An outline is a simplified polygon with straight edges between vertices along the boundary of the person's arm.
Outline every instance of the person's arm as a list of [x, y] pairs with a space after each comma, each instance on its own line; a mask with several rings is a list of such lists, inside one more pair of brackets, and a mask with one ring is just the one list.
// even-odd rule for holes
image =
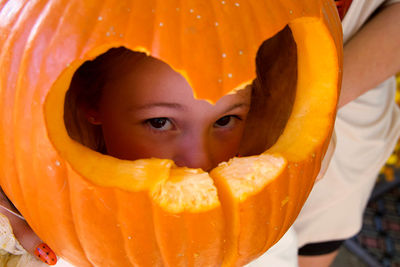
[[386, 7], [374, 17], [349, 41], [344, 45], [344, 54], [343, 73], [342, 88], [338, 106], [340, 108], [369, 90], [375, 87], [388, 78], [400, 71], [400, 3], [396, 3]]

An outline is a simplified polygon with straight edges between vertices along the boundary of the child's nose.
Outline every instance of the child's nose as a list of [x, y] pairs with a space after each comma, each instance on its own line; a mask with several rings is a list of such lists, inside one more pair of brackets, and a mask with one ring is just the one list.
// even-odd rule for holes
[[180, 147], [180, 150], [177, 155], [175, 162], [178, 166], [185, 166], [191, 168], [200, 168], [206, 171], [210, 171], [214, 166], [212, 159], [212, 149], [209, 147], [206, 136], [195, 135], [197, 136], [188, 137]]

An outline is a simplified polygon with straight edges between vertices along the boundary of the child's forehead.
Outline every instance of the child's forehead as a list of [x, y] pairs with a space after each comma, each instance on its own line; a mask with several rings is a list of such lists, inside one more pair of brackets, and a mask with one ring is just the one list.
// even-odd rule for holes
[[[189, 83], [183, 75], [161, 60], [150, 56], [146, 56], [135, 62], [129, 66], [129, 71], [121, 79], [117, 80], [116, 86], [109, 93], [114, 94], [118, 91], [125, 97], [131, 97], [142, 102], [157, 102], [163, 100], [172, 102], [176, 101], [184, 102], [190, 99], [194, 99], [193, 89]], [[242, 99], [246, 99], [249, 95], [252, 87], [247, 84], [243, 84], [238, 90], [234, 91], [230, 94], [228, 94], [229, 98]], [[106, 97], [113, 97], [109, 95]]]
[[131, 77], [137, 79], [142, 78], [146, 78], [146, 76], [152, 77], [156, 77], [162, 79], [174, 78], [177, 72], [172, 69], [172, 67], [165, 62], [161, 60], [151, 56], [146, 56], [141, 58], [135, 62], [131, 66]]
[[[135, 62], [129, 65], [126, 73], [119, 81], [119, 86], [126, 87], [139, 93], [141, 92], [158, 91], [167, 93], [172, 91], [173, 88], [188, 89], [192, 90], [187, 80], [179, 73], [174, 70], [166, 63], [156, 58], [150, 56], [146, 56]], [[188, 90], [182, 90], [183, 93]]]

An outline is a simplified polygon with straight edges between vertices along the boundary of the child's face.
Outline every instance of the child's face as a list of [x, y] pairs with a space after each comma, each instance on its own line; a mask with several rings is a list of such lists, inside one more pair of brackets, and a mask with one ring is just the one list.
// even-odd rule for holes
[[88, 112], [91, 122], [102, 126], [106, 146], [108, 154], [118, 158], [131, 160], [154, 157], [172, 159], [179, 166], [185, 166], [193, 168], [201, 168], [207, 171], [237, 154], [244, 128], [245, 122], [250, 105], [250, 87], [239, 91], [238, 93], [224, 96], [214, 105], [202, 100], [194, 99], [191, 88], [185, 79], [166, 64], [154, 58], [148, 57], [134, 66], [132, 70], [126, 77], [105, 88], [97, 110], [92, 110]]

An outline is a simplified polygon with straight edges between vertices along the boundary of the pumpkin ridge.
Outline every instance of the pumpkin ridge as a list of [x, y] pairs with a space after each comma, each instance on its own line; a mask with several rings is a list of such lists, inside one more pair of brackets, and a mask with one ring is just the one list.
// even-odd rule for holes
[[2, 10], [3, 9], [7, 2], [8, 1], [4, 1], [0, 2], [0, 15]]
[[[2, 118], [7, 117], [1, 121], [1, 149], [5, 151], [4, 155], [12, 154], [11, 150], [18, 150], [17, 141], [15, 135], [12, 134], [12, 129], [10, 132], [10, 126], [7, 127], [6, 122], [11, 123], [11, 129], [17, 128], [17, 124], [15, 121], [15, 111], [17, 108], [13, 101], [7, 103], [6, 99], [11, 97], [14, 101], [16, 98], [12, 93], [4, 89], [11, 83], [15, 75], [16, 77], [18, 72], [14, 71], [9, 73], [2, 73], [0, 81], [0, 107], [6, 107], [0, 112]], [[17, 39], [20, 34], [14, 30], [25, 21], [20, 18], [22, 13], [26, 10], [30, 3], [24, 3], [20, 8], [18, 12], [12, 13], [5, 13], [12, 18], [7, 26], [3, 22], [1, 25], [1, 30], [3, 31], [5, 27], [9, 26], [12, 28], [6, 33], [0, 37], [4, 37], [3, 48], [0, 52], [0, 64], [6, 64], [7, 62], [12, 60], [7, 52], [13, 45], [14, 39]], [[20, 200], [13, 203], [16, 207], [24, 207], [27, 203], [24, 196], [23, 190], [21, 186], [21, 175], [14, 175], [15, 177], [16, 185], [10, 185], [9, 181], [6, 186], [10, 186], [13, 194], [18, 194]], [[12, 168], [15, 174], [19, 173], [19, 161], [14, 157], [7, 161], [7, 170]], [[7, 3], [14, 8], [16, 7], [9, 2], [5, 1], [2, 7], [0, 15], [7, 11]], [[12, 66], [15, 70], [20, 64], [17, 58]], [[6, 140], [12, 145], [8, 147], [4, 144]], [[2, 178], [3, 179], [8, 176], [8, 171]], [[5, 187], [3, 180], [2, 182], [2, 187]], [[6, 168], [3, 168], [2, 172], [5, 172]], [[17, 188], [18, 193], [14, 192]], [[21, 55], [17, 56], [21, 58]]]
[[223, 266], [230, 266], [234, 260], [234, 253], [237, 249], [237, 241], [238, 233], [234, 230], [239, 227], [237, 222], [239, 222], [238, 213], [233, 211], [238, 210], [237, 202], [234, 201], [234, 198], [230, 197], [233, 193], [230, 188], [228, 184], [226, 179], [217, 179], [216, 175], [211, 171], [210, 175], [213, 180], [216, 187], [218, 191], [218, 198], [221, 204], [224, 219], [226, 228], [224, 232], [225, 232], [224, 244], [223, 251], [224, 249]]
[[218, 190], [227, 223], [227, 240], [226, 255], [223, 266], [231, 266], [232, 263], [237, 261], [241, 264], [247, 263], [250, 258], [254, 258], [254, 255], [250, 255], [246, 252], [242, 252], [242, 242], [246, 242], [249, 237], [241, 232], [243, 231], [257, 227], [246, 221], [246, 212], [252, 213], [255, 208], [254, 203], [260, 208], [258, 205], [262, 205], [260, 200], [253, 203], [254, 199], [259, 199], [270, 194], [269, 185], [274, 180], [279, 178], [286, 169], [286, 160], [279, 155], [262, 154], [264, 155], [241, 158], [234, 158], [225, 163], [221, 163], [218, 167], [211, 171], [211, 176], [214, 180]]
[[[79, 246], [79, 252], [83, 254], [86, 260], [86, 262], [89, 262], [93, 265], [94, 264], [90, 261], [89, 256], [87, 252], [84, 248], [82, 243], [83, 241], [83, 239], [79, 238], [79, 233], [77, 227], [77, 220], [75, 216], [74, 216], [72, 212], [71, 211], [72, 216], [71, 217], [73, 224], [73, 229], [75, 233], [78, 238], [76, 238], [76, 240]], [[57, 249], [57, 247], [53, 247], [53, 249]]]
[[[85, 266], [90, 266], [90, 265], [94, 266], [94, 264], [91, 260], [87, 251], [87, 248], [86, 250], [84, 244], [84, 239], [82, 239], [78, 228], [79, 222], [79, 218], [73, 211], [72, 213], [73, 203], [71, 193], [74, 191], [70, 189], [68, 196], [69, 200], [69, 205], [71, 212], [72, 217], [71, 215], [72, 226], [77, 238], [76, 239], [79, 246], [79, 252], [84, 254], [84, 262], [89, 263]], [[74, 178], [76, 173], [72, 172], [68, 172], [67, 175], [68, 182], [69, 186], [71, 186], [71, 182]], [[71, 167], [67, 165], [67, 169], [71, 168]], [[54, 250], [58, 248], [52, 246]]]
[[[67, 189], [69, 193], [65, 195], [68, 199], [66, 200], [68, 208], [67, 209], [69, 213], [71, 216], [70, 217], [73, 222], [73, 225], [72, 230], [74, 233], [73, 237], [79, 236], [78, 235], [77, 226], [75, 217], [73, 215], [71, 204], [71, 198], [70, 191], [71, 193], [70, 182], [70, 173], [67, 172], [65, 175], [66, 182], [68, 189]], [[78, 245], [78, 250], [84, 254], [86, 259], [88, 259], [88, 256], [83, 248], [82, 244], [82, 240], [78, 238], [73, 238], [73, 239], [75, 246]], [[64, 168], [67, 169], [68, 167]], [[54, 248], [52, 249], [57, 249], [55, 248]]]
[[[45, 48], [40, 44], [35, 45], [35, 43], [40, 43], [41, 39], [36, 36], [38, 32], [40, 32], [42, 28], [46, 28], [46, 24], [50, 24], [54, 27], [56, 33], [60, 27], [61, 21], [56, 20], [56, 26], [52, 21], [49, 23], [51, 17], [47, 15], [51, 13], [57, 8], [57, 3], [45, 2], [46, 4], [42, 7], [37, 19], [30, 30], [26, 40], [28, 47], [21, 56], [23, 62], [31, 60], [36, 53], [43, 53], [46, 57], [49, 56], [50, 50], [48, 47]], [[39, 126], [44, 118], [40, 115], [40, 112], [35, 112], [35, 109], [39, 109], [37, 104], [42, 100], [39, 89], [31, 93], [27, 91], [25, 87], [20, 85], [23, 81], [22, 79], [29, 79], [34, 87], [40, 88], [40, 84], [38, 80], [32, 79], [32, 72], [38, 71], [34, 68], [29, 68], [25, 65], [21, 64], [18, 71], [26, 74], [21, 76], [21, 79], [17, 79], [17, 88], [23, 89], [24, 91], [16, 90], [16, 102], [20, 101], [24, 98], [29, 99], [34, 99], [30, 106], [30, 112], [27, 114], [32, 114], [29, 122], [32, 124], [28, 127], [26, 122], [24, 127], [31, 128], [35, 128], [38, 124]], [[33, 151], [33, 154], [41, 154], [46, 148], [45, 146], [40, 147], [41, 144], [34, 141], [41, 139], [42, 132], [31, 131], [31, 135], [29, 144], [30, 148], [29, 150]], [[32, 173], [40, 176], [44, 173], [54, 172], [53, 166], [48, 164], [46, 172], [39, 158], [33, 158], [31, 162], [32, 166]], [[28, 212], [38, 214], [44, 214], [44, 216], [39, 216], [41, 220], [40, 224], [46, 224], [46, 213], [37, 201], [39, 199], [37, 193], [32, 205], [36, 205], [37, 209], [33, 211], [31, 210]], [[50, 242], [54, 242], [55, 237], [50, 235], [48, 232], [44, 236]], [[39, 69], [40, 72], [46, 73], [44, 62], [40, 62]], [[31, 183], [30, 179], [26, 179], [23, 187], [32, 188], [32, 186], [26, 186]], [[55, 39], [55, 35], [53, 35], [48, 43], [51, 44]], [[18, 112], [14, 112], [17, 117]], [[28, 104], [31, 101], [27, 100]], [[38, 181], [39, 184], [42, 181]]]
[[[128, 233], [123, 232], [123, 227], [119, 224], [117, 222], [116, 228], [117, 226], [117, 231], [115, 231], [116, 235], [120, 236], [120, 241], [121, 239], [123, 244], [121, 247], [125, 249], [123, 251], [127, 253], [123, 256], [125, 256], [126, 260], [130, 265], [128, 266], [133, 266], [137, 265], [134, 260], [135, 256], [134, 258], [129, 252], [132, 251], [129, 247], [129, 241], [130, 243], [133, 237], [132, 236], [128, 236], [131, 238], [126, 238]], [[118, 189], [114, 190], [113, 191], [113, 195], [115, 199], [117, 204], [113, 208], [117, 218], [116, 222], [120, 221], [124, 222], [126, 220], [125, 219], [122, 215], [122, 202], [119, 202], [119, 196]], [[121, 218], [122, 220], [118, 219]]]
[[[32, 26], [31, 30], [29, 32], [27, 39], [28, 49], [31, 48], [31, 42], [37, 38], [37, 35], [35, 34], [38, 34], [40, 27], [46, 19], [50, 19], [51, 17], [47, 15], [49, 15], [54, 7], [55, 4], [54, 3], [50, 1], [46, 1], [42, 8], [40, 10], [40, 14], [38, 15], [38, 19], [36, 20]], [[23, 15], [20, 17], [24, 17]]]
[[[31, 158], [23, 152], [30, 149], [34, 147], [31, 141], [33, 138], [31, 132], [26, 139], [26, 128], [30, 129], [26, 124], [33, 124], [30, 120], [28, 123], [21, 125], [21, 124], [14, 123], [13, 126], [15, 134], [12, 139], [16, 158], [21, 158], [26, 159]], [[29, 180], [26, 179], [26, 176], [30, 176], [35, 169], [35, 165], [33, 164], [32, 160], [27, 160], [28, 164], [24, 164], [20, 161], [15, 162], [17, 172], [19, 173], [18, 178], [19, 185], [21, 186], [21, 190], [23, 202], [26, 206], [26, 201], [25, 196], [29, 190], [29, 187], [25, 186]], [[15, 99], [16, 104], [14, 105], [11, 113], [14, 122], [20, 120], [24, 121], [28, 120], [24, 118], [27, 114], [17, 109], [19, 102], [23, 102], [25, 95], [20, 92], [26, 89], [22, 87], [16, 90], [15, 94], [16, 98]], [[33, 208], [28, 211], [31, 213], [37, 213], [38, 209], [37, 200], [37, 194], [38, 193], [34, 192], [35, 197], [34, 204]], [[21, 83], [22, 78], [17, 79], [17, 89]], [[19, 69], [24, 68], [20, 64]], [[28, 115], [32, 113], [29, 109]], [[25, 54], [21, 57], [23, 58], [27, 55]]]
[[[57, 27], [53, 34], [54, 36], [49, 43], [49, 49], [47, 50], [51, 51], [52, 49], [51, 48], [57, 46], [56, 41], [58, 36], [63, 34], [64, 29], [62, 27], [63, 22], [68, 18], [74, 17], [74, 15], [79, 8], [77, 4], [72, 1], [63, 1], [63, 13], [61, 14], [60, 15], [58, 20], [57, 21]], [[88, 35], [86, 36], [87, 40], [90, 40], [95, 30], [96, 25], [94, 25], [88, 21], [86, 21], [85, 26], [89, 25], [93, 25], [92, 29], [84, 32]], [[100, 1], [91, 7], [93, 8], [93, 6], [98, 9], [97, 13], [99, 14], [101, 11], [102, 6], [104, 5], [103, 1]], [[82, 43], [81, 47], [76, 47], [75, 53], [78, 54], [82, 52], [83, 48], [83, 47], [87, 45], [86, 43]], [[85, 3], [85, 0], [80, 3]], [[67, 2], [66, 5], [64, 2]]]
[[[28, 3], [24, 2], [19, 2], [20, 5], [18, 7], [15, 3], [11, 4], [10, 5], [11, 1], [7, 2], [8, 1], [3, 1], [0, 5], [0, 15], [1, 17], [4, 13], [8, 16], [9, 20], [5, 22], [8, 24], [2, 23], [1, 25], [1, 29], [4, 33], [3, 37], [4, 35], [4, 39], [8, 39], [9, 36], [13, 31], [16, 26], [15, 20], [16, 22]], [[0, 39], [2, 42], [0, 43], [4, 43], [3, 38], [1, 39]], [[12, 27], [10, 28], [7, 27]]]
[[[208, 174], [199, 169], [194, 169], [181, 168], [172, 170], [170, 179], [159, 183], [152, 193], [154, 221], [157, 226], [155, 231], [162, 256], [164, 260], [168, 265], [173, 266], [185, 265], [184, 260], [191, 266], [212, 266], [213, 262], [222, 262], [222, 242], [224, 234], [221, 230], [224, 223], [220, 204], [214, 184]], [[177, 199], [162, 199], [172, 195], [181, 193], [180, 191], [186, 187], [190, 190], [185, 193], [187, 195], [195, 194], [200, 191], [194, 186], [197, 184], [188, 184], [188, 180], [202, 178], [208, 182], [207, 188], [212, 189], [213, 193], [213, 203], [205, 203], [200, 207], [196, 207], [196, 202], [201, 202], [202, 199], [181, 200], [185, 195], [178, 196]], [[211, 234], [214, 238], [212, 243], [208, 238]], [[178, 187], [174, 186], [173, 183], [183, 183]], [[207, 253], [209, 257], [199, 257]], [[200, 227], [199, 222], [204, 222]], [[163, 189], [168, 191], [162, 193]], [[180, 231], [175, 231], [179, 227]]]

